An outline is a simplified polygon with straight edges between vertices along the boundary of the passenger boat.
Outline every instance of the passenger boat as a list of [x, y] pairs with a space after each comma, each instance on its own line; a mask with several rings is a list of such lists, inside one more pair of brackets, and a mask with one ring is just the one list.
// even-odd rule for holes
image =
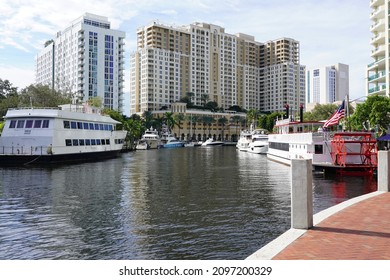
[[89, 107], [88, 105], [72, 105], [68, 104], [53, 108], [21, 108], [9, 109], [5, 117], [5, 125], [0, 138], [0, 165], [13, 165], [52, 164], [71, 162], [93, 161], [116, 157], [122, 149], [127, 132], [122, 130], [117, 130], [116, 127], [120, 123], [108, 116], [104, 116], [98, 108]]
[[147, 142], [145, 141], [147, 140], [142, 139], [140, 140], [139, 140], [136, 146], [136, 150], [148, 150], [149, 148], [149, 146]]
[[203, 146], [222, 146], [224, 143], [220, 141], [217, 141], [212, 138], [210, 138], [208, 139], [200, 145]]
[[276, 122], [275, 128], [277, 133], [268, 135], [269, 146], [267, 156], [271, 160], [290, 165], [292, 159], [311, 159], [313, 167], [319, 170], [344, 174], [372, 174], [377, 167], [377, 146], [373, 133], [369, 132], [337, 132], [323, 131], [323, 122], [312, 122], [292, 121], [289, 119], [285, 119]]

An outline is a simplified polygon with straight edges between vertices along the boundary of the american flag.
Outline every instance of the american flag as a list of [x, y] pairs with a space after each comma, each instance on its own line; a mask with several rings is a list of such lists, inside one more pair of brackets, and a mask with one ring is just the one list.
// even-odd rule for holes
[[345, 106], [345, 101], [344, 99], [342, 103], [339, 107], [331, 117], [325, 122], [323, 127], [326, 128], [329, 126], [335, 125], [338, 124], [339, 120], [343, 118], [344, 118]]

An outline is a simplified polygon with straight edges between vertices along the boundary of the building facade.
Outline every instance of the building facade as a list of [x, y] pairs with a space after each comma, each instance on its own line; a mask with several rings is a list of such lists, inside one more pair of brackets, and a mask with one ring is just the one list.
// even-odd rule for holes
[[69, 27], [64, 30], [57, 33], [55, 38], [47, 43], [45, 48], [36, 56], [36, 83], [50, 86], [54, 89], [71, 94], [75, 102], [82, 102], [95, 97], [99, 97], [105, 107], [123, 112], [124, 91], [124, 46], [125, 32], [111, 29], [110, 23], [106, 17], [86, 13], [79, 18], [73, 21]]
[[327, 104], [332, 103], [343, 100], [348, 93], [349, 95], [349, 66], [345, 64], [338, 63], [334, 65], [311, 69], [306, 72], [307, 75], [306, 80], [306, 104]]
[[371, 43], [372, 46], [371, 57], [373, 61], [367, 66], [367, 94], [377, 94], [390, 97], [390, 77], [389, 72], [390, 68], [389, 53], [390, 38], [389, 33], [390, 28], [389, 25], [390, 8], [389, 1], [383, 0], [370, 0], [371, 14], [370, 13], [371, 24], [370, 30], [372, 34]]
[[187, 26], [175, 27], [156, 22], [152, 23], [137, 30], [137, 50], [131, 55], [130, 72], [130, 114], [159, 110], [164, 107], [170, 108], [171, 104], [178, 101], [188, 93], [191, 93], [191, 102], [195, 105], [201, 106], [210, 101], [216, 102], [218, 106], [227, 109], [232, 106], [237, 105], [245, 109], [257, 109], [263, 111], [282, 111], [286, 102], [298, 108], [305, 99], [305, 67], [299, 64], [299, 42], [289, 38], [284, 38], [264, 43], [256, 42], [253, 36], [240, 33], [236, 35], [227, 34], [221, 26], [205, 23], [194, 23]]

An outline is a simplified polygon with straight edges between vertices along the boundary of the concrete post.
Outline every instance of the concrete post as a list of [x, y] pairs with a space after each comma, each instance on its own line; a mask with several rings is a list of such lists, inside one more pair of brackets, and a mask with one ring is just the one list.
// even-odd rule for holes
[[390, 192], [390, 151], [378, 151], [378, 165], [377, 169], [378, 187], [378, 191]]
[[291, 227], [295, 229], [308, 229], [313, 227], [313, 206], [312, 183], [312, 159], [292, 159], [291, 162]]

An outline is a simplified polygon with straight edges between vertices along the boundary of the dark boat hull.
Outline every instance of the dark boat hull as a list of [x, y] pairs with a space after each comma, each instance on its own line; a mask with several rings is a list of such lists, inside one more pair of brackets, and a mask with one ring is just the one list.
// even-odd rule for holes
[[0, 166], [23, 166], [46, 165], [50, 166], [54, 165], [85, 162], [91, 162], [114, 158], [118, 156], [121, 150], [116, 150], [114, 151], [93, 152], [87, 153], [64, 154], [44, 155], [0, 155]]

